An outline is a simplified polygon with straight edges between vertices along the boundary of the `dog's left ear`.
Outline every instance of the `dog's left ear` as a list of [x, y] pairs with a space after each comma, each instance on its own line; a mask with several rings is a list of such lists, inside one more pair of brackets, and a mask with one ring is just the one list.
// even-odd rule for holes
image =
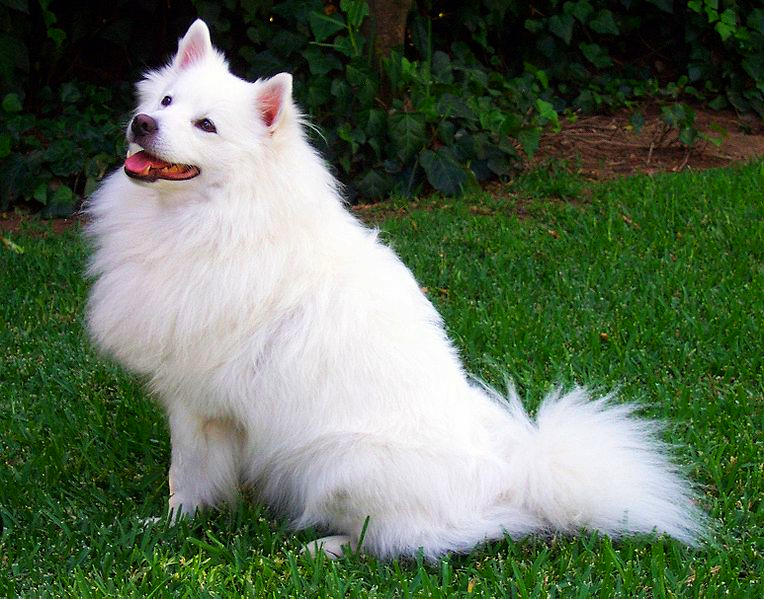
[[292, 86], [292, 76], [287, 73], [280, 73], [265, 81], [258, 95], [257, 104], [264, 123], [271, 132], [278, 127], [284, 112], [284, 108], [291, 102]]
[[182, 70], [200, 61], [213, 52], [209, 30], [205, 22], [198, 18], [190, 27], [185, 35], [179, 42], [178, 51], [173, 61], [173, 65], [177, 70]]

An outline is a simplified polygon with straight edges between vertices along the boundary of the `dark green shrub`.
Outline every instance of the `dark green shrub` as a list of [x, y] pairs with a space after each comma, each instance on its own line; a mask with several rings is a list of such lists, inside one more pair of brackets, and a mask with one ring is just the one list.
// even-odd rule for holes
[[553, 86], [576, 107], [589, 111], [625, 105], [637, 99], [658, 94], [659, 90], [707, 101], [715, 108], [731, 106], [742, 112], [754, 112], [764, 118], [764, 7], [756, 0], [691, 0], [686, 3], [658, 0], [643, 1], [571, 0], [563, 2], [549, 0], [533, 4], [524, 26], [533, 36], [523, 47], [528, 60], [544, 70]]
[[0, 208], [6, 209], [13, 203], [23, 200], [32, 201], [43, 207], [46, 214], [53, 216], [70, 214], [81, 198], [89, 194], [107, 171], [112, 168], [124, 153], [123, 128], [124, 119], [114, 112], [112, 90], [91, 85], [81, 85], [71, 82], [61, 86], [55, 93], [48, 89], [41, 94], [42, 105], [37, 114], [24, 112], [17, 94], [7, 94], [3, 100], [0, 121]]
[[294, 73], [296, 98], [316, 126], [316, 143], [334, 165], [350, 196], [374, 198], [390, 193], [407, 195], [431, 188], [452, 195], [487, 179], [512, 176], [525, 155], [533, 155], [544, 127], [559, 128], [559, 114], [635, 107], [648, 100], [663, 102], [663, 123], [677, 130], [681, 142], [691, 146], [698, 135], [690, 102], [764, 115], [764, 9], [757, 0], [692, 0], [684, 4], [667, 0], [541, 0], [533, 3], [497, 0], [471, 2], [416, 0], [409, 16], [406, 43], [379, 61], [372, 49], [373, 27], [364, 0], [178, 1], [171, 4], [139, 0], [106, 4], [94, 0], [62, 8], [49, 0], [0, 2], [0, 177], [0, 208], [23, 199], [48, 206], [72, 204], [121, 154], [123, 112], [128, 109], [130, 93], [125, 91], [145, 66], [156, 65], [195, 16], [201, 16], [211, 25], [216, 43], [231, 58], [235, 72], [250, 79], [286, 70]]
[[[409, 195], [427, 185], [446, 194], [457, 194], [485, 179], [508, 176], [516, 169], [521, 155], [535, 152], [543, 125], [558, 120], [551, 104], [541, 99], [546, 82], [542, 74], [526, 72], [512, 78], [479, 59], [471, 45], [458, 38], [452, 43], [442, 43], [434, 37], [430, 14], [414, 14], [410, 20], [411, 41], [405, 48], [397, 49], [377, 65], [363, 27], [369, 11], [364, 0], [342, 0], [337, 4], [325, 4], [317, 0], [287, 0], [247, 13], [247, 35], [254, 45], [239, 48], [248, 77], [256, 77], [287, 69], [295, 75], [297, 99], [322, 133], [316, 141], [345, 182], [350, 196], [377, 197], [390, 193]], [[210, 21], [214, 30], [231, 31], [238, 15], [221, 9], [217, 3], [195, 2], [200, 15]]]

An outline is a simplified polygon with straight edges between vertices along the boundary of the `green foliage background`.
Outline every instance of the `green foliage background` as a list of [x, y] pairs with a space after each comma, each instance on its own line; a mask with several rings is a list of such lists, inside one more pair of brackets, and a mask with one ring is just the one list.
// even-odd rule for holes
[[[374, 24], [364, 0], [182, 1], [162, 4], [144, 0], [69, 4], [43, 0], [0, 0], [0, 209], [24, 202], [53, 213], [69, 211], [121, 157], [122, 132], [132, 101], [130, 86], [143, 70], [168, 56], [192, 19], [199, 15], [211, 25], [214, 41], [230, 57], [235, 72], [251, 79], [286, 70], [295, 74], [297, 100], [319, 129], [316, 144], [332, 163], [352, 198], [377, 198], [391, 193], [408, 196], [430, 187], [449, 195], [475, 188], [481, 180], [512, 177], [523, 157], [534, 153], [543, 127], [558, 127], [560, 115], [577, 111], [592, 112], [636, 105], [649, 99], [665, 102], [694, 101], [764, 116], [764, 8], [755, 0], [572, 0], [447, 2], [416, 0], [409, 17], [405, 44], [380, 61], [372, 51]], [[692, 143], [692, 122], [685, 117], [683, 142]]]

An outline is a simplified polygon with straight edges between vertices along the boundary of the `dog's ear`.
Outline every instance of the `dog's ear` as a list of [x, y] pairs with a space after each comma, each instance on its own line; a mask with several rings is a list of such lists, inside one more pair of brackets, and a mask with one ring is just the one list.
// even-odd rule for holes
[[287, 73], [280, 73], [265, 81], [263, 84], [258, 96], [257, 103], [264, 123], [271, 132], [278, 127], [284, 112], [284, 108], [291, 102], [292, 86], [292, 76]]
[[209, 30], [205, 22], [198, 18], [190, 27], [184, 36], [179, 42], [178, 51], [173, 61], [173, 65], [177, 70], [182, 70], [203, 59], [213, 51]]

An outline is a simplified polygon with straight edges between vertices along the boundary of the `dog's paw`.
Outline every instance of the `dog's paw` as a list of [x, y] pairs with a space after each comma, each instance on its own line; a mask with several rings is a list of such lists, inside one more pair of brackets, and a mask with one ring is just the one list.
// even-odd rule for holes
[[139, 520], [143, 528], [148, 528], [152, 527], [161, 523], [163, 519], [160, 517], [149, 517], [147, 518], [143, 518]]
[[309, 543], [303, 548], [303, 552], [307, 552], [311, 557], [315, 558], [319, 552], [323, 552], [326, 557], [333, 560], [343, 556], [343, 548], [346, 547], [353, 549], [353, 544], [350, 536], [340, 535], [334, 535], [321, 538]]
[[182, 520], [186, 519], [191, 520], [196, 514], [196, 512], [190, 513], [177, 508], [175, 509], [171, 508], [164, 517], [151, 517], [140, 519], [140, 521], [144, 528], [148, 528], [154, 526], [160, 526], [173, 527], [179, 524]]
[[181, 518], [188, 517], [182, 514], [177, 515], [173, 514], [169, 514], [164, 517], [151, 517], [139, 519], [144, 528], [148, 528], [156, 526], [161, 526], [169, 528], [176, 526], [180, 522]]

